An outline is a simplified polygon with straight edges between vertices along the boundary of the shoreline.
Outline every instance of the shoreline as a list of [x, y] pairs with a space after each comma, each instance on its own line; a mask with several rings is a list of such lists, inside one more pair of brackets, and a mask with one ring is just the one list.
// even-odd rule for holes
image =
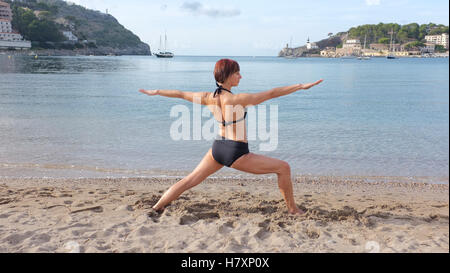
[[[36, 164], [0, 163], [0, 179], [57, 179], [59, 180], [70, 179], [151, 179], [166, 178], [181, 179], [190, 174], [193, 170], [148, 169], [150, 170], [134, 169], [111, 169], [99, 167], [76, 166], [72, 165], [68, 166], [53, 164]], [[387, 183], [414, 184], [449, 185], [449, 176], [424, 176], [410, 175], [406, 176], [384, 175], [364, 175], [352, 174], [348, 175], [338, 174], [314, 174], [301, 172], [293, 169], [291, 176], [293, 180], [310, 181], [336, 181], [359, 182], [371, 184], [380, 182]], [[274, 174], [269, 174], [257, 175], [239, 171], [228, 168], [224, 168], [207, 178], [215, 179], [241, 179], [254, 180], [267, 179], [277, 176]]]
[[[96, 52], [74, 51], [70, 50], [35, 50], [32, 49], [28, 50], [16, 50], [12, 51], [8, 50], [0, 50], [0, 55], [21, 56], [30, 56], [32, 57], [36, 55], [45, 57], [52, 56], [57, 57], [94, 56], [154, 56], [154, 54], [120, 54], [116, 53], [104, 52], [100, 53]], [[272, 57], [288, 59], [314, 58], [327, 59], [357, 59], [358, 56], [327, 57], [321, 56], [303, 56], [299, 57], [288, 55], [290, 56], [275, 56], [277, 55], [261, 56], [244, 55], [240, 56], [231, 56], [234, 57]], [[422, 59], [437, 58], [448, 59], [449, 55], [441, 54], [443, 55], [431, 56], [414, 55], [406, 56], [396, 56], [397, 59], [404, 59], [417, 58]], [[223, 56], [207, 55], [176, 55], [179, 57], [221, 57]], [[376, 59], [386, 59], [387, 56], [364, 56]]]
[[0, 179], [0, 252], [81, 252], [96, 253], [100, 252], [199, 253], [211, 252], [226, 253], [283, 252], [287, 253], [364, 252], [449, 252], [449, 197], [448, 185], [385, 183], [381, 181], [371, 184], [360, 182], [295, 179], [293, 184], [296, 202], [307, 213], [299, 217], [288, 215], [276, 182], [276, 177], [251, 180], [231, 178], [209, 178], [198, 186], [184, 193], [159, 215], [151, 214], [151, 207], [168, 187], [178, 180], [171, 178], [87, 179]]
[[17, 56], [29, 56], [33, 57], [37, 55], [38, 56], [51, 56], [60, 57], [81, 56], [154, 56], [150, 51], [150, 54], [145, 53], [131, 52], [116, 50], [107, 50], [103, 51], [95, 50], [75, 50], [53, 49], [31, 49], [29, 50], [0, 50], [0, 54], [4, 55]]
[[[145, 178], [149, 179], [156, 178], [172, 178], [181, 179], [190, 174], [193, 169], [164, 169], [160, 168], [146, 169], [134, 169], [116, 168], [93, 166], [55, 164], [49, 163], [44, 164], [30, 163], [5, 163], [0, 162], [0, 179], [28, 179], [33, 178], [38, 179], [42, 178], [57, 179], [122, 179]], [[296, 179], [315, 181], [320, 180], [332, 181], [337, 180], [350, 181], [357, 181], [367, 183], [379, 182], [390, 183], [390, 182], [407, 184], [412, 183], [435, 184], [449, 185], [449, 175], [393, 175], [371, 174], [345, 174], [313, 173], [305, 172], [292, 167], [291, 178]], [[225, 167], [210, 176], [210, 178], [222, 178], [258, 180], [277, 176], [270, 174], [257, 175], [239, 171], [231, 168]]]

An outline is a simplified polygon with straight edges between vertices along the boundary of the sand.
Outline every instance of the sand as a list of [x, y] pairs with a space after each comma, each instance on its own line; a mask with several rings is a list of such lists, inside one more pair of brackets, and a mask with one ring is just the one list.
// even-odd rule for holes
[[76, 179], [10, 178], [0, 178], [0, 252], [80, 252], [95, 253], [99, 252], [194, 253], [210, 252], [219, 253], [264, 253], [381, 252], [449, 252], [449, 195], [448, 184], [434, 184], [407, 182], [390, 182], [383, 178], [373, 178], [371, 182], [335, 177], [321, 177], [303, 176], [295, 177], [294, 189], [297, 203], [307, 213], [300, 217], [288, 215], [274, 175], [243, 178], [209, 178], [200, 185], [184, 194], [161, 214], [153, 213], [151, 207], [166, 189], [176, 182], [177, 178]]

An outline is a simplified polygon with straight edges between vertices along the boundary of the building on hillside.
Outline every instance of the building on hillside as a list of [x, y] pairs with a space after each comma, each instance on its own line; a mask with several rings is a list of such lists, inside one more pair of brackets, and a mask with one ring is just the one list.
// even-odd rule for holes
[[314, 49], [318, 49], [319, 48], [316, 43], [310, 43], [310, 40], [308, 36], [306, 47], [308, 50]]
[[7, 33], [12, 32], [12, 28], [11, 21], [4, 19], [0, 19], [0, 33]]
[[[391, 45], [387, 44], [385, 44], [373, 43], [369, 45], [369, 49], [381, 51], [389, 51], [391, 46]], [[390, 50], [395, 51], [403, 51], [405, 50], [403, 45], [399, 44], [392, 44], [392, 49]]]
[[0, 19], [4, 19], [10, 21], [12, 21], [12, 12], [9, 4], [4, 2], [0, 1]]
[[321, 58], [322, 57], [326, 57], [331, 58], [336, 57], [336, 48], [334, 47], [326, 47], [324, 50], [320, 51]]
[[360, 40], [356, 39], [349, 39], [351, 40], [347, 40], [343, 45], [343, 48], [349, 48], [357, 50], [360, 50], [361, 48], [361, 44]]
[[449, 49], [449, 35], [448, 33], [444, 33], [440, 35], [426, 35], [425, 38], [426, 42], [431, 44], [440, 45], [444, 46], [445, 49]]
[[389, 50], [389, 46], [390, 45], [386, 44], [373, 43], [369, 45], [369, 49], [380, 51], [385, 51]]
[[337, 57], [348, 56], [359, 56], [361, 53], [361, 49], [362, 49], [361, 45], [360, 40], [356, 39], [348, 39], [350, 40], [346, 40], [343, 45], [342, 48], [338, 48], [336, 49], [336, 53]]
[[63, 31], [63, 35], [71, 42], [77, 42], [78, 40], [78, 38], [70, 31]]
[[0, 32], [0, 41], [23, 41], [23, 36], [16, 32]]
[[426, 42], [424, 47], [420, 47], [420, 50], [422, 54], [427, 53], [433, 54], [435, 51], [436, 44], [428, 42]]
[[13, 31], [11, 22], [12, 20], [12, 12], [9, 4], [4, 2], [0, 1], [0, 49], [31, 49], [31, 41], [25, 41], [20, 33]]

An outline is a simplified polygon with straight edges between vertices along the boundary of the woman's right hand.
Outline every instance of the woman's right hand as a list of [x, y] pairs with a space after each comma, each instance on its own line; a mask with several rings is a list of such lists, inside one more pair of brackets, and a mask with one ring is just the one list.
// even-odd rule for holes
[[324, 81], [322, 80], [318, 80], [320, 81], [316, 81], [315, 83], [302, 84], [301, 87], [301, 89], [305, 90], [309, 89], [314, 86], [319, 84]]
[[152, 96], [158, 95], [158, 90], [148, 90], [140, 89], [139, 92], [140, 92], [147, 95]]

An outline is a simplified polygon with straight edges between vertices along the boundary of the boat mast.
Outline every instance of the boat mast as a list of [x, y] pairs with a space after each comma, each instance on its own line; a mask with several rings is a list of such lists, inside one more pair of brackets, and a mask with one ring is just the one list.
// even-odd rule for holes
[[165, 52], [167, 52], [167, 35], [165, 32]]
[[367, 34], [365, 34], [364, 47], [363, 49], [366, 49], [366, 44]]
[[393, 50], [393, 28], [390, 33], [391, 34], [390, 49], [389, 51], [392, 52]]

